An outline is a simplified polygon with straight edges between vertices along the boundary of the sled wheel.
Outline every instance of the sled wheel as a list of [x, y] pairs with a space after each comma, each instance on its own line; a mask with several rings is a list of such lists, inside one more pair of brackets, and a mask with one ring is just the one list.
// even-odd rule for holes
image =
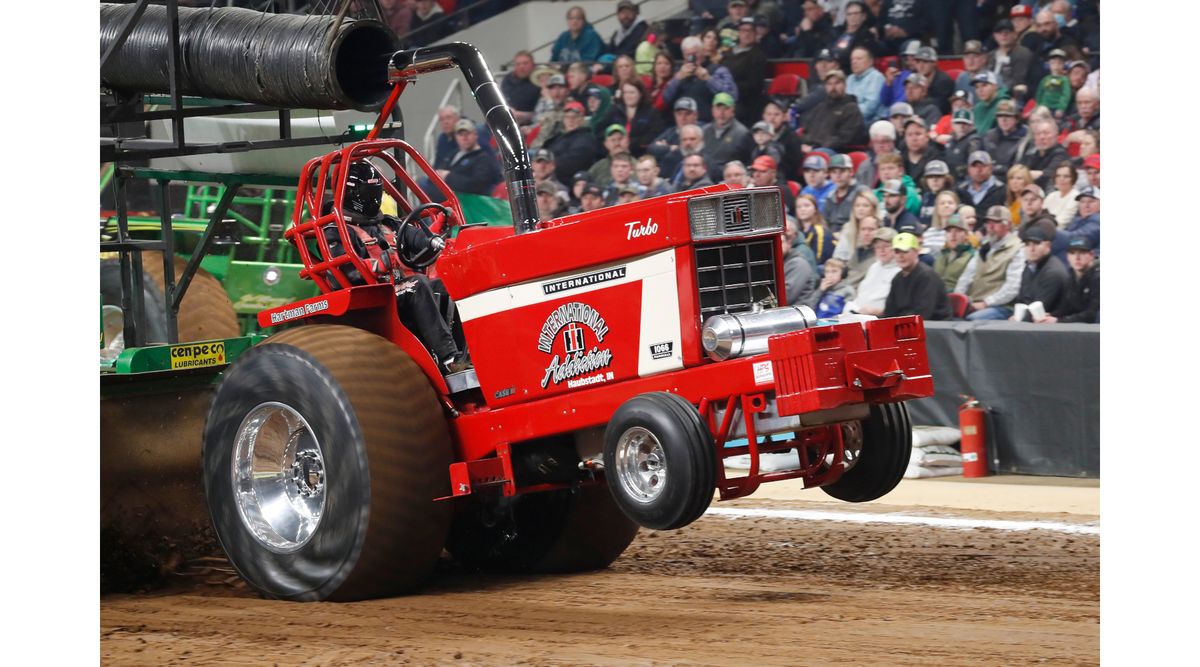
[[[144, 308], [146, 315], [145, 325], [147, 329], [143, 338], [150, 343], [167, 343], [167, 333], [165, 313], [165, 300], [161, 287], [152, 279], [147, 271], [143, 270], [143, 282]], [[123, 290], [121, 280], [120, 264], [118, 260], [108, 259], [100, 262], [100, 286], [103, 303], [120, 308], [122, 304], [122, 296]]]
[[[848, 502], [865, 502], [877, 499], [889, 493], [901, 480], [910, 460], [912, 441], [912, 425], [905, 403], [871, 405], [869, 418], [861, 423], [861, 447], [854, 458], [853, 466], [845, 471], [837, 482], [821, 487], [830, 496]], [[853, 441], [856, 437], [847, 437], [847, 449], [853, 451], [856, 445]], [[843, 427], [843, 434], [853, 434], [856, 429]]]
[[[241, 333], [236, 312], [223, 286], [214, 276], [204, 269], [198, 269], [189, 284], [177, 316], [178, 342], [185, 342], [239, 337]], [[165, 292], [162, 257], [161, 252], [145, 252], [143, 256], [143, 271], [148, 280], [152, 280], [160, 292]], [[176, 256], [174, 260], [174, 273], [176, 282], [188, 264], [184, 258]]]
[[638, 526], [621, 512], [604, 486], [594, 486], [529, 494], [487, 503], [478, 501], [457, 516], [446, 546], [455, 559], [469, 566], [487, 571], [526, 573], [564, 573], [600, 569], [608, 566], [627, 548], [637, 533]]
[[677, 395], [663, 392], [641, 394], [625, 402], [612, 417], [605, 432], [604, 465], [609, 489], [617, 504], [625, 514], [642, 526], [654, 529], [673, 529], [683, 527], [700, 517], [710, 504], [715, 486], [716, 464], [712, 437], [695, 407]]
[[217, 536], [232, 564], [249, 584], [268, 597], [298, 600], [352, 600], [395, 594], [416, 587], [428, 577], [442, 550], [451, 517], [451, 505], [433, 499], [447, 494], [451, 444], [441, 407], [426, 377], [406, 353], [377, 335], [344, 325], [308, 325], [280, 332], [238, 359], [217, 389], [204, 431], [203, 476], [206, 498]]

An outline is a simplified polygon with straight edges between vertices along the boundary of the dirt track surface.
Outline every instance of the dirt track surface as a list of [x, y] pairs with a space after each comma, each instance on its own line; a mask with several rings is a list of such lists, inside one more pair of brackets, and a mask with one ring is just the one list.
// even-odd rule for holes
[[[101, 601], [101, 657], [105, 665], [164, 664], [327, 665], [343, 664], [482, 665], [796, 665], [800, 664], [929, 665], [1099, 664], [1099, 537], [1038, 530], [1012, 531], [709, 516], [678, 532], [644, 531], [609, 570], [572, 576], [506, 577], [465, 573], [448, 561], [421, 593], [400, 598], [349, 604], [263, 601], [240, 584], [213, 584], [227, 576], [219, 562], [202, 577], [179, 581], [171, 592], [104, 597]], [[720, 507], [759, 507], [878, 512], [892, 510], [924, 515], [1086, 522], [1096, 517], [965, 512], [934, 512], [875, 505], [868, 508], [803, 502], [746, 500], [716, 504]]]

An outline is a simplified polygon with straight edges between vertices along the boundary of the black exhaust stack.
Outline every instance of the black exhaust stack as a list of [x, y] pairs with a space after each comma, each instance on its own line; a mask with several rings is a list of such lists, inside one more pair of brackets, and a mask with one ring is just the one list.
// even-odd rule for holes
[[521, 132], [482, 56], [474, 46], [462, 42], [451, 43], [396, 52], [391, 58], [388, 71], [390, 83], [445, 69], [457, 68], [461, 70], [487, 124], [496, 140], [503, 162], [515, 232], [519, 234], [534, 230], [539, 220], [532, 169]]

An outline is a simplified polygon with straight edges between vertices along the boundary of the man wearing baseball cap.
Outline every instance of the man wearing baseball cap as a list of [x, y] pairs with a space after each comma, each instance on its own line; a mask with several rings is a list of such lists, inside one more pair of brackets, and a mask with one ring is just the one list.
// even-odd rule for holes
[[589, 184], [584, 187], [580, 197], [581, 205], [581, 212], [589, 212], [604, 207], [604, 202], [603, 193], [600, 187], [594, 184]]
[[1043, 44], [1042, 36], [1033, 28], [1033, 10], [1031, 6], [1018, 3], [1011, 8], [1009, 18], [1013, 26], [1019, 44], [1027, 48], [1033, 53], [1039, 53]]
[[921, 239], [917, 236], [907, 232], [897, 234], [891, 242], [896, 263], [900, 270], [893, 278], [883, 312], [883, 317], [894, 317], [908, 315], [919, 315], [928, 320], [950, 320], [951, 312], [945, 286], [936, 272], [920, 260]]
[[889, 227], [881, 227], [876, 231], [872, 243], [875, 259], [870, 265], [858, 286], [853, 300], [846, 303], [846, 311], [862, 314], [882, 316], [893, 279], [900, 269], [896, 262], [892, 244], [897, 235], [896, 230]]
[[1069, 268], [1069, 282], [1066, 295], [1058, 309], [1051, 311], [1042, 319], [1036, 320], [1039, 324], [1060, 322], [1065, 323], [1095, 323], [1099, 321], [1100, 299], [1100, 285], [1099, 264], [1096, 260], [1090, 241], [1086, 238], [1080, 237], [1071, 240], [1067, 247], [1067, 253]]
[[626, 55], [632, 58], [634, 57], [638, 46], [643, 40], [648, 30], [648, 25], [639, 15], [639, 6], [631, 0], [620, 0], [617, 4], [616, 14], [618, 21], [618, 28], [614, 32], [608, 43], [606, 51], [614, 56]]
[[823, 213], [827, 224], [833, 233], [838, 233], [849, 219], [854, 199], [860, 191], [870, 191], [867, 187], [857, 182], [854, 177], [854, 168], [852, 159], [847, 154], [838, 154], [830, 159], [829, 168], [830, 177], [834, 187], [826, 198]]
[[933, 269], [940, 277], [946, 290], [951, 292], [955, 289], [958, 280], [975, 254], [976, 250], [969, 240], [969, 231], [966, 224], [956, 212], [946, 220], [944, 229], [945, 233], [945, 243], [934, 259]]
[[955, 80], [955, 90], [966, 94], [970, 102], [974, 104], [974, 77], [986, 68], [987, 56], [982, 44], [979, 40], [967, 40], [963, 46], [963, 70]]
[[1054, 215], [1044, 208], [1044, 202], [1045, 194], [1042, 188], [1035, 183], [1031, 183], [1024, 188], [1020, 194], [1022, 226], [1027, 226], [1035, 222], [1044, 221], [1057, 228], [1057, 221]]
[[943, 113], [938, 102], [930, 98], [930, 80], [924, 75], [918, 72], [910, 76], [906, 81], [906, 93], [907, 103], [911, 104], [912, 111], [911, 115], [915, 115], [923, 119], [927, 125], [931, 126], [937, 123]]
[[767, 56], [759, 44], [759, 39], [754, 17], [746, 16], [739, 20], [736, 26], [736, 42], [721, 60], [721, 65], [727, 69], [737, 85], [737, 99], [739, 103], [738, 118], [744, 122], [751, 122], [760, 117], [764, 96], [763, 75], [768, 69]]
[[665, 174], [670, 174], [678, 166], [679, 156], [680, 131], [684, 126], [699, 124], [699, 107], [695, 99], [684, 96], [675, 100], [672, 106], [675, 124], [662, 130], [654, 139], [647, 148], [646, 152], [652, 155], [657, 159]]
[[802, 173], [805, 184], [800, 194], [807, 194], [812, 196], [816, 199], [818, 211], [823, 211], [827, 197], [836, 187], [834, 183], [828, 180], [829, 166], [829, 157], [823, 152], [815, 151], [805, 156], [802, 165]]
[[1100, 253], [1100, 190], [1091, 186], [1084, 186], [1076, 196], [1078, 207], [1077, 215], [1068, 226], [1059, 231], [1054, 243], [1053, 253], [1061, 260], [1065, 260], [1066, 251], [1071, 241], [1080, 238], [1086, 239], [1097, 258]]
[[[1025, 264], [1017, 297], [1013, 303], [1027, 306], [1040, 302], [1043, 313], [1054, 312], [1062, 306], [1069, 288], [1069, 280], [1068, 271], [1064, 263], [1052, 254], [1052, 242], [1056, 235], [1056, 226], [1053, 221], [1039, 220], [1022, 225], [1020, 232], [1020, 238], [1024, 245]], [[1013, 319], [1023, 319], [1023, 312], [1021, 317], [1013, 316]]]
[[448, 168], [436, 171], [451, 189], [456, 192], [490, 196], [494, 188], [502, 179], [499, 165], [494, 156], [482, 150], [479, 144], [477, 128], [474, 122], [466, 118], [462, 118], [455, 124], [455, 138], [458, 150], [453, 157]]
[[929, 161], [941, 158], [944, 151], [942, 145], [930, 141], [928, 126], [920, 116], [915, 115], [906, 120], [904, 132], [904, 148], [901, 152], [905, 172], [914, 182], [923, 176], [925, 166]]
[[565, 202], [560, 196], [554, 185], [548, 181], [544, 181], [535, 185], [535, 190], [540, 220], [544, 221], [559, 217], [565, 213]]
[[545, 147], [552, 151], [557, 159], [556, 175], [560, 181], [566, 181], [576, 172], [588, 169], [600, 156], [600, 148], [593, 134], [586, 124], [583, 105], [576, 101], [571, 101], [564, 104], [563, 119], [563, 132], [546, 143]]
[[993, 37], [997, 44], [997, 48], [989, 54], [987, 69], [997, 76], [1000, 84], [1009, 90], [1015, 90], [1017, 86], [1027, 86], [1030, 73], [1034, 66], [1035, 56], [1033, 52], [1018, 43], [1017, 36], [1011, 20], [1002, 19], [993, 26]]
[[954, 92], [955, 84], [949, 75], [937, 67], [937, 53], [932, 47], [922, 46], [915, 57], [917, 72], [923, 76], [927, 86], [929, 98], [938, 106], [940, 114], [949, 112], [949, 98]]
[[976, 130], [985, 133], [993, 127], [995, 119], [996, 108], [999, 102], [1009, 98], [1008, 90], [1000, 88], [1000, 81], [995, 73], [990, 70], [985, 70], [974, 77], [974, 82], [976, 102], [973, 111]]
[[1020, 256], [1022, 248], [1020, 240], [1011, 232], [1012, 216], [1007, 207], [1001, 204], [988, 207], [984, 222], [987, 238], [977, 253], [968, 263], [958, 281], [954, 291], [966, 295], [970, 302], [967, 320], [984, 320], [1007, 319], [1013, 314], [1010, 305], [1017, 295], [1020, 287], [1024, 264]]
[[843, 153], [848, 147], [868, 143], [862, 114], [854, 97], [846, 94], [846, 75], [840, 70], [833, 70], [827, 74], [824, 83], [826, 97], [811, 112], [802, 139], [803, 150], [807, 153], [818, 147], [828, 147]]
[[735, 117], [735, 99], [727, 93], [722, 92], [714, 95], [712, 112], [713, 122], [705, 126], [702, 133], [704, 148], [702, 152], [708, 164], [715, 169], [722, 169], [726, 163], [735, 160], [747, 160], [754, 143], [749, 129]]
[[556, 158], [549, 149], [542, 148], [532, 152], [532, 169], [534, 177], [535, 186], [544, 183], [550, 183], [565, 202], [569, 197], [568, 188], [556, 178]]
[[537, 136], [530, 144], [530, 148], [539, 148], [562, 133], [562, 121], [564, 105], [568, 101], [570, 91], [566, 84], [565, 77], [560, 73], [553, 73], [545, 79], [545, 94], [538, 101], [534, 111], [535, 123], [540, 129]]
[[970, 109], [961, 109], [952, 113], [952, 136], [946, 147], [945, 160], [949, 166], [957, 183], [965, 180], [967, 176], [968, 158], [974, 153], [983, 149], [984, 141], [975, 128], [973, 113]]
[[588, 170], [590, 177], [590, 181], [603, 188], [607, 187], [612, 180], [611, 171], [611, 164], [615, 156], [630, 154], [630, 141], [624, 125], [613, 123], [606, 127], [603, 134], [603, 146], [606, 152], [605, 156], [593, 164]]
[[1026, 138], [1029, 130], [1019, 121], [1016, 103], [1012, 99], [999, 101], [995, 113], [995, 126], [984, 134], [984, 148], [994, 159], [996, 166], [995, 173], [1002, 177], [1006, 176], [1008, 170], [1017, 160], [1017, 155], [1022, 146], [1028, 144]]
[[979, 150], [968, 155], [967, 168], [968, 179], [959, 188], [958, 192], [960, 200], [964, 203], [972, 205], [977, 210], [985, 210], [995, 205], [1004, 203], [1006, 198], [1005, 185], [996, 179], [993, 175], [993, 161], [991, 155], [985, 151]]

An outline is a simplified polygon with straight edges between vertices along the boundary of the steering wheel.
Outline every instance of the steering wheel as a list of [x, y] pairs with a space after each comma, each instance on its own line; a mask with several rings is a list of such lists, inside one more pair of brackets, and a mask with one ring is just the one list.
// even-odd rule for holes
[[[401, 253], [401, 260], [409, 267], [415, 269], [423, 269], [433, 264], [438, 259], [453, 228], [453, 213], [449, 208], [439, 203], [429, 202], [416, 207], [400, 222], [397, 233], [397, 238], [402, 239], [405, 228], [411, 224], [420, 227], [430, 242], [413, 255], [409, 256], [405, 253]], [[428, 215], [440, 214], [444, 229], [439, 233], [433, 232], [429, 224], [424, 218]]]

